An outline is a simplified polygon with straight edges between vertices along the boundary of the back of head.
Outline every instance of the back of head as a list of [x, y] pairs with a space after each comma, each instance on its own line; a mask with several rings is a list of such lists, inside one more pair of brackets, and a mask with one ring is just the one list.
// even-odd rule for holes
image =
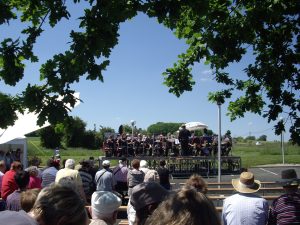
[[26, 188], [29, 183], [30, 177], [29, 173], [26, 171], [17, 171], [15, 175], [14, 174], [14, 178], [16, 182], [16, 183], [21, 190]]
[[173, 225], [177, 224], [184, 225], [219, 225], [221, 224], [219, 220], [218, 215], [213, 205], [207, 197], [203, 194], [197, 191], [193, 188], [184, 188], [175, 194], [170, 196], [170, 197], [159, 205], [159, 206], [149, 218], [146, 222], [147, 225]]
[[140, 163], [140, 167], [143, 168], [148, 168], [148, 164], [146, 160], [141, 160]]
[[198, 191], [199, 191], [205, 194], [207, 193], [207, 185], [204, 179], [200, 176], [196, 174], [194, 174], [186, 181], [185, 185], [193, 187]]
[[75, 167], [75, 161], [72, 159], [67, 159], [65, 163], [65, 168], [74, 169]]
[[75, 191], [68, 187], [53, 184], [41, 190], [31, 212], [31, 213], [36, 219], [40, 224], [49, 225], [84, 225], [88, 224], [88, 219], [84, 204], [79, 195]]
[[164, 167], [166, 165], [166, 161], [164, 160], [162, 160], [159, 162], [160, 166]]
[[40, 189], [35, 188], [33, 189], [29, 189], [21, 193], [20, 202], [21, 203], [21, 207], [25, 212], [29, 212], [32, 208], [35, 202], [40, 191]]
[[135, 169], [139, 169], [140, 165], [140, 160], [136, 159], [133, 159], [131, 163], [131, 166]]
[[22, 169], [22, 164], [20, 162], [16, 161], [14, 161], [13, 163], [12, 161], [11, 168], [11, 169], [17, 171]]

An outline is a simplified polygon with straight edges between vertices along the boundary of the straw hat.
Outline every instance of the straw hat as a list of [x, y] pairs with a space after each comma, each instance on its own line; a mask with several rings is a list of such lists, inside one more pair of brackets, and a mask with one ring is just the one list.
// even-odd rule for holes
[[232, 184], [236, 191], [242, 193], [252, 193], [256, 192], [260, 189], [261, 185], [260, 181], [256, 180], [254, 180], [254, 176], [253, 173], [249, 172], [244, 172], [240, 174], [240, 178], [238, 179], [234, 179], [232, 180]]

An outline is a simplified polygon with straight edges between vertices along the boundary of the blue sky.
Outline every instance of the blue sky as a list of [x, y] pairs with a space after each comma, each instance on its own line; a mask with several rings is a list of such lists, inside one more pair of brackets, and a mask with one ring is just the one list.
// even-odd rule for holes
[[[120, 124], [129, 124], [130, 120], [135, 120], [137, 127], [146, 128], [150, 125], [157, 122], [183, 122], [200, 121], [208, 125], [214, 132], [218, 131], [218, 114], [217, 105], [207, 101], [207, 93], [222, 89], [221, 85], [217, 84], [212, 78], [210, 68], [202, 63], [195, 66], [193, 72], [196, 83], [192, 92], [187, 92], [178, 98], [174, 95], [169, 93], [167, 87], [163, 85], [163, 78], [161, 74], [177, 60], [177, 56], [187, 48], [183, 40], [178, 40], [171, 31], [158, 24], [155, 19], [150, 19], [144, 15], [138, 15], [137, 17], [121, 25], [119, 43], [113, 50], [110, 58], [111, 64], [104, 73], [104, 83], [97, 81], [86, 81], [83, 76], [80, 81], [72, 86], [80, 95], [83, 102], [72, 111], [71, 115], [78, 116], [86, 122], [89, 129], [93, 129], [95, 123], [98, 129], [100, 125], [112, 127], [117, 130]], [[45, 31], [38, 40], [34, 50], [39, 57], [39, 63], [33, 64], [27, 63], [24, 79], [14, 87], [9, 87], [0, 81], [0, 88], [2, 92], [14, 94], [20, 93], [28, 83], [39, 83], [39, 66], [56, 53], [64, 52], [68, 47], [70, 29], [75, 29], [78, 22], [77, 18], [81, 15], [81, 11], [70, 8], [72, 17], [69, 21], [65, 20], [54, 28], [44, 27]], [[231, 129], [232, 136], [246, 136], [250, 134], [258, 137], [263, 134], [267, 135], [268, 140], [280, 140], [279, 136], [274, 136], [273, 123], [268, 124], [267, 120], [257, 115], [247, 113], [245, 117], [232, 122], [226, 115], [227, 101], [222, 107], [222, 134]], [[0, 41], [5, 37], [20, 37], [18, 32], [22, 28], [19, 22], [13, 22], [8, 26], [0, 26]], [[230, 66], [227, 70], [232, 76], [238, 77], [245, 76], [241, 69], [254, 58], [248, 54], [242, 62]], [[233, 96], [238, 96], [237, 91]], [[287, 140], [289, 135], [285, 134]]]

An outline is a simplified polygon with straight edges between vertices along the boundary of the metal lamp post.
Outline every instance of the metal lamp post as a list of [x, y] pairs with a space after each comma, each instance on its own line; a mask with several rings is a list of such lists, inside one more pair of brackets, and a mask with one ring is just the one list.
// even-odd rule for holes
[[[281, 131], [281, 145], [282, 159], [282, 164], [285, 164], [285, 159], [284, 144], [284, 131]], [[283, 124], [284, 120], [283, 117], [280, 117], [280, 119], [282, 122]]]
[[218, 107], [218, 183], [222, 182], [221, 181], [221, 104], [223, 103], [219, 102], [217, 103]]
[[134, 120], [132, 120], [130, 121], [132, 129], [132, 133], [131, 140], [133, 141], [134, 130], [134, 126], [136, 123], [136, 121]]

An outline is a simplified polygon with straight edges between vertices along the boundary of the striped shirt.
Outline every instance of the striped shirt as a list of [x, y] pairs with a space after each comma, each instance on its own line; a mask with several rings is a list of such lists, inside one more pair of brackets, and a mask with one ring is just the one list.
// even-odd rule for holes
[[94, 190], [93, 191], [94, 184], [93, 177], [86, 171], [82, 169], [80, 169], [79, 172], [80, 175], [82, 180], [83, 189], [86, 196], [88, 196], [92, 194]]
[[293, 193], [285, 194], [274, 200], [269, 211], [269, 214], [268, 225], [285, 225], [296, 224], [300, 224], [300, 192], [297, 192]]
[[13, 211], [17, 211], [21, 210], [21, 202], [20, 204], [21, 191], [17, 190], [16, 190], [8, 196], [6, 201], [7, 207], [7, 209]]
[[42, 188], [49, 186], [50, 184], [55, 182], [56, 175], [58, 170], [54, 167], [50, 167], [46, 169], [42, 172], [42, 185], [41, 183]]

